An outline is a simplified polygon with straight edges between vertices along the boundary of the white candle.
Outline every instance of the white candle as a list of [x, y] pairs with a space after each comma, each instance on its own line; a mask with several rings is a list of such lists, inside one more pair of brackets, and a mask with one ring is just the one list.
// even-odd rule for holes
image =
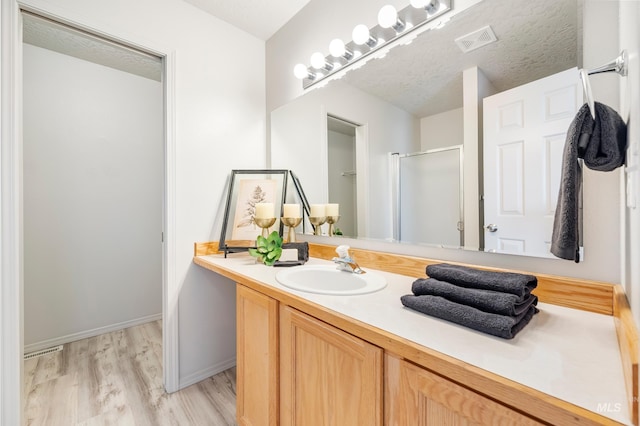
[[284, 208], [283, 217], [288, 218], [300, 218], [301, 216], [300, 212], [301, 212], [299, 204], [284, 204]]
[[312, 204], [311, 206], [310, 213], [310, 217], [325, 217], [325, 205], [323, 204]]
[[273, 203], [257, 203], [255, 206], [255, 219], [269, 219], [275, 217], [274, 212], [274, 207]]
[[332, 203], [326, 205], [326, 215], [329, 216], [339, 216], [339, 204]]

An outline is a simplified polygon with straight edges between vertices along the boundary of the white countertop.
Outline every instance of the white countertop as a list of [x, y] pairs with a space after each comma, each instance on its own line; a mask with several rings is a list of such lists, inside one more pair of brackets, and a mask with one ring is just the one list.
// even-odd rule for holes
[[[285, 291], [339, 313], [371, 325], [467, 363], [625, 424], [631, 424], [622, 366], [613, 317], [544, 303], [538, 305], [540, 311], [514, 339], [507, 340], [485, 334], [405, 308], [400, 301], [400, 296], [411, 293], [411, 285], [416, 278], [365, 268], [378, 273], [387, 278], [388, 284], [382, 291], [363, 295], [339, 296], [316, 294], [293, 290], [278, 283], [275, 278], [276, 273], [284, 268], [268, 267], [255, 263], [255, 259], [245, 254], [234, 254], [225, 259], [222, 255], [200, 256], [202, 260]], [[306, 265], [332, 264], [331, 262], [312, 258]]]

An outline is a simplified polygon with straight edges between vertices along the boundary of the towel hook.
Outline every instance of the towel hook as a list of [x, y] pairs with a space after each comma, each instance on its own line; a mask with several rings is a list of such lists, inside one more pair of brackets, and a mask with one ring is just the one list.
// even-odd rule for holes
[[628, 72], [628, 56], [626, 50], [622, 50], [619, 56], [610, 62], [599, 67], [586, 71], [584, 69], [580, 70], [580, 75], [582, 82], [584, 92], [587, 98], [587, 102], [592, 116], [595, 120], [595, 107], [594, 100], [588, 76], [590, 75], [609, 72], [615, 72], [622, 76], [627, 76]]
[[622, 50], [620, 54], [617, 58], [610, 62], [606, 64], [588, 71], [588, 75], [610, 72], [615, 72], [623, 76], [627, 76], [628, 70], [628, 56], [626, 50]]
[[582, 81], [583, 90], [586, 97], [586, 102], [588, 105], [592, 118], [596, 119], [595, 118], [595, 106], [592, 91], [587, 73], [584, 69], [580, 69], [580, 77]]

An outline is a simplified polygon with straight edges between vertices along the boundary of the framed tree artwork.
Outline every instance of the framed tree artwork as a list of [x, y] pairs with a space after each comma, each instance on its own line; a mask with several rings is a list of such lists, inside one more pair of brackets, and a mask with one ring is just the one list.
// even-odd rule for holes
[[226, 204], [219, 247], [224, 254], [245, 251], [255, 246], [256, 237], [263, 231], [255, 223], [256, 203], [273, 203], [276, 221], [272, 228], [280, 230], [278, 234], [282, 235], [283, 226], [280, 221], [286, 194], [288, 170], [232, 170]]

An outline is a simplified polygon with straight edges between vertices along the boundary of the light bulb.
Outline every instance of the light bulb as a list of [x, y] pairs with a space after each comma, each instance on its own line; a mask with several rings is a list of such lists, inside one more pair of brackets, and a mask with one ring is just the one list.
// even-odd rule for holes
[[439, 9], [440, 4], [438, 0], [411, 0], [410, 2], [413, 7], [416, 8], [423, 8], [426, 10], [428, 14], [435, 14]]
[[380, 9], [378, 16], [378, 21], [379, 25], [383, 28], [390, 28], [394, 26], [398, 20], [398, 15], [396, 10], [394, 6], [390, 5], [385, 5]]
[[427, 13], [432, 15], [436, 13], [437, 13], [440, 8], [440, 4], [438, 0], [429, 0], [425, 6], [425, 11], [426, 9]]
[[299, 63], [301, 64], [297, 64], [294, 68], [294, 74], [297, 78], [302, 80], [303, 79], [308, 77], [309, 73], [306, 65]]
[[369, 28], [363, 24], [358, 24], [354, 29], [352, 34], [352, 38], [354, 42], [358, 45], [362, 45], [368, 42], [370, 38]]
[[311, 56], [310, 61], [311, 65], [316, 69], [320, 69], [324, 68], [326, 64], [325, 57], [321, 52], [316, 52]]
[[346, 50], [344, 42], [340, 39], [336, 38], [336, 39], [332, 40], [329, 46], [329, 50], [331, 55], [336, 58], [342, 57], [346, 52]]

